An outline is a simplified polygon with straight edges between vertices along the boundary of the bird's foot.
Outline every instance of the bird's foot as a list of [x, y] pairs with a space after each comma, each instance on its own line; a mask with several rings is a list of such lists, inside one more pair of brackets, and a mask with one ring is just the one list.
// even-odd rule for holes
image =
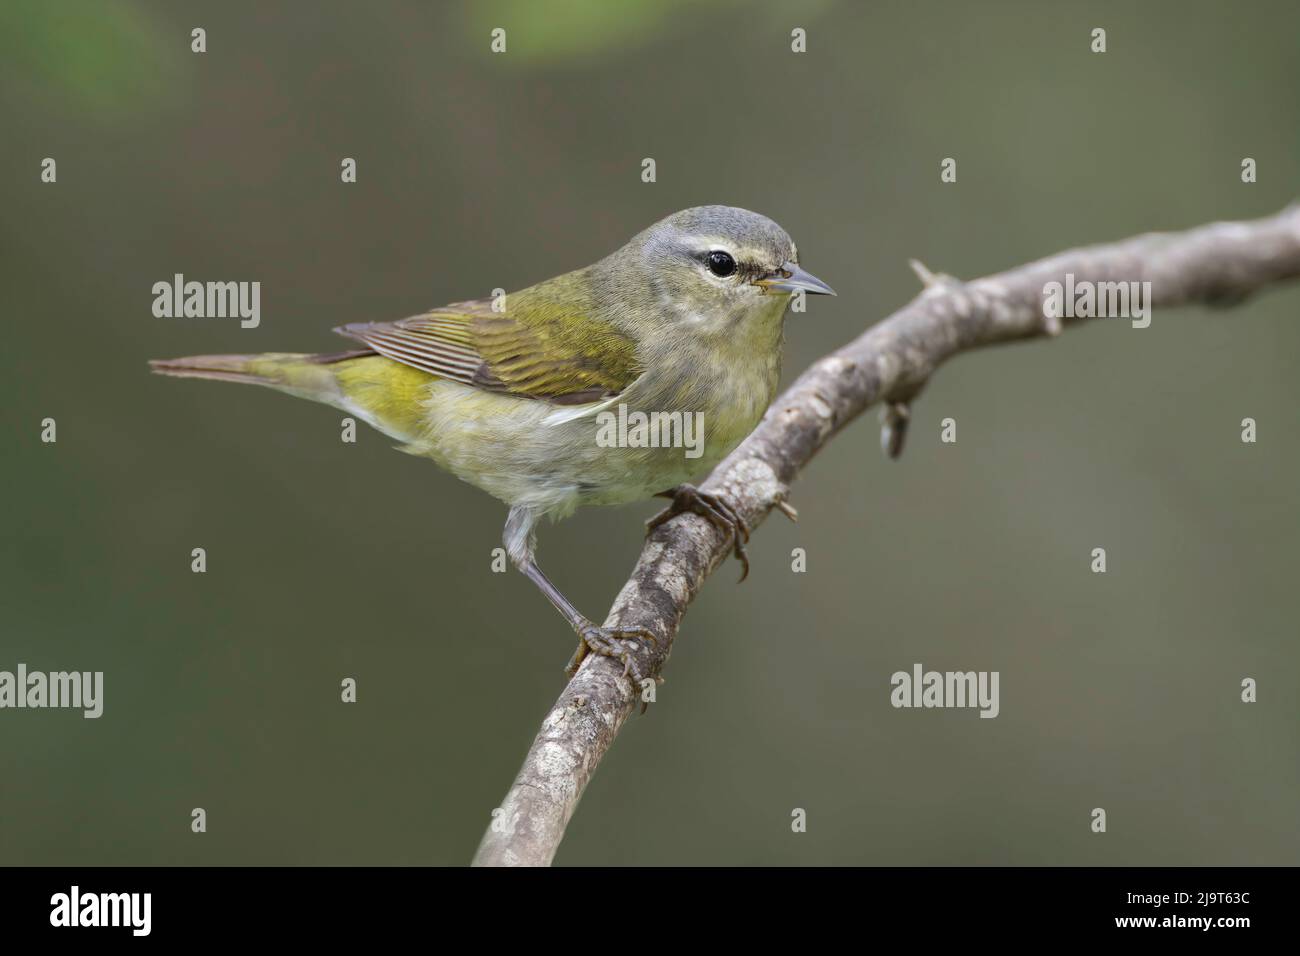
[[599, 626], [585, 619], [574, 628], [581, 640], [565, 670], [570, 678], [575, 674], [579, 666], [590, 652], [622, 661], [624, 665], [623, 677], [630, 677], [639, 688], [644, 678], [628, 645], [639, 641], [654, 644], [658, 642], [656, 635], [646, 628], [614, 628]]
[[735, 557], [742, 563], [742, 574], [739, 581], [745, 581], [749, 572], [749, 562], [745, 546], [750, 536], [750, 530], [747, 524], [734, 508], [719, 496], [700, 490], [689, 484], [682, 484], [667, 492], [663, 492], [658, 496], [672, 498], [672, 504], [646, 523], [647, 535], [666, 522], [683, 513], [693, 513], [705, 518], [725, 533], [730, 533], [733, 537]]

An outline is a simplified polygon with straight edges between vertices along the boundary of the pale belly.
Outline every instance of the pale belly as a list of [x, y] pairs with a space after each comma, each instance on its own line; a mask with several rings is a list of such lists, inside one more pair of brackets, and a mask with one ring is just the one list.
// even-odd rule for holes
[[560, 518], [582, 505], [615, 504], [645, 499], [708, 472], [752, 431], [774, 395], [779, 370], [772, 366], [730, 370], [724, 379], [711, 378], [707, 390], [694, 381], [660, 383], [653, 393], [635, 385], [611, 404], [599, 408], [568, 408], [491, 393], [443, 380], [430, 381], [426, 417], [422, 435], [408, 437], [405, 451], [430, 458], [462, 479], [513, 506], [520, 505]]

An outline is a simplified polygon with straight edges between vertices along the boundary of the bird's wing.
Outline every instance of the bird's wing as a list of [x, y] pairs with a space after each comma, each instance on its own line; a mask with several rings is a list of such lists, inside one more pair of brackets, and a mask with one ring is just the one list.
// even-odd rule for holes
[[381, 355], [432, 374], [483, 389], [564, 404], [592, 402], [618, 394], [641, 373], [633, 341], [616, 328], [585, 315], [576, 317], [549, 300], [525, 299], [510, 315], [494, 311], [490, 299], [461, 302], [393, 322], [357, 323], [335, 328], [336, 332], [362, 342]]

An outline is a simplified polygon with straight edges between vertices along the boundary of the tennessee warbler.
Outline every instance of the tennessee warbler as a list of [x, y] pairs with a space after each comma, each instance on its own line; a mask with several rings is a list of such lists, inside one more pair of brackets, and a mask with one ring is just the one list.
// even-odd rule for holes
[[[694, 511], [733, 531], [736, 554], [743, 559], [748, 530], [725, 503], [683, 482], [719, 462], [753, 429], [776, 393], [786, 309], [794, 293], [834, 294], [830, 287], [799, 267], [795, 244], [783, 229], [766, 217], [730, 206], [704, 206], [681, 211], [655, 223], [602, 261], [494, 300], [466, 300], [398, 321], [349, 324], [335, 330], [365, 347], [334, 354], [207, 355], [152, 361], [152, 371], [167, 375], [259, 384], [344, 410], [510, 506], [503, 541], [511, 561], [541, 590], [581, 637], [570, 671], [590, 652], [621, 659], [635, 671], [623, 641], [654, 637], [647, 630], [602, 628], [580, 613], [544, 575], [535, 559], [535, 529], [542, 517], [565, 518], [581, 505], [618, 504], [662, 495], [674, 504], [649, 523], [651, 529], [681, 511]], [[701, 440], [689, 456], [671, 440], [686, 415], [702, 426]], [[608, 441], [610, 414], [627, 421], [658, 423], [620, 441]]]

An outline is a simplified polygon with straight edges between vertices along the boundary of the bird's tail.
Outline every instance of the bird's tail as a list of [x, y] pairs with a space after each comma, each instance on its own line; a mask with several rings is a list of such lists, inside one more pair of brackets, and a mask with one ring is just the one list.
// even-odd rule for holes
[[327, 354], [269, 353], [246, 355], [203, 355], [150, 361], [151, 371], [164, 375], [263, 385], [298, 397], [330, 405], [360, 417], [389, 436], [410, 443], [422, 433], [428, 389], [435, 376], [364, 349]]
[[268, 386], [300, 397], [335, 405], [342, 396], [335, 367], [340, 362], [375, 355], [369, 349], [323, 355], [294, 353], [269, 353], [246, 355], [206, 355], [149, 361], [152, 372], [164, 375], [206, 379]]

